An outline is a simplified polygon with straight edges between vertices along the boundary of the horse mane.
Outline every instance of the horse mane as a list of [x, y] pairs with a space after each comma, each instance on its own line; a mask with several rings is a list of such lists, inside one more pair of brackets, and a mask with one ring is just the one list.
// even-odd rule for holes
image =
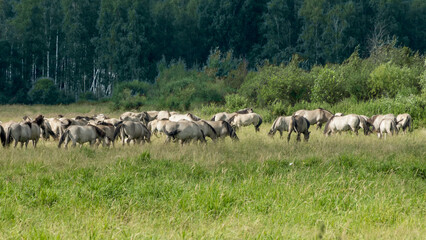
[[94, 125], [90, 124], [87, 126], [93, 127], [96, 131], [99, 136], [103, 138], [104, 138], [106, 134], [105, 131], [104, 131], [98, 127]]
[[24, 124], [28, 125], [31, 130], [32, 127], [32, 123], [30, 122], [24, 122]]
[[62, 125], [65, 129], [68, 128], [71, 124], [72, 126], [72, 121], [71, 121], [68, 119], [63, 120], [66, 121], [65, 125], [63, 121], [62, 124]]
[[272, 125], [272, 129], [275, 130], [276, 129], [276, 125], [278, 121], [282, 116], [278, 116], [280, 117], [277, 117], [274, 121]]
[[204, 120], [200, 120], [203, 122], [206, 124], [207, 124], [208, 127], [210, 127], [214, 134], [217, 136], [217, 132], [216, 131], [209, 123]]
[[29, 116], [25, 115], [24, 117], [23, 115], [23, 120], [26, 121], [31, 122], [32, 120]]
[[329, 125], [332, 120], [332, 118], [333, 120], [335, 116], [333, 115], [327, 122], [324, 129], [324, 133], [325, 135], [328, 131]]
[[97, 125], [107, 126], [112, 127], [114, 127], [114, 125], [110, 123], [104, 122], [98, 122]]
[[61, 114], [60, 115], [59, 113], [58, 118], [63, 118], [65, 116]]
[[33, 122], [37, 124], [38, 126], [42, 126], [40, 125], [43, 124], [44, 118], [42, 115], [38, 115], [40, 116], [37, 116], [35, 120]]
[[250, 109], [252, 113], [253, 111], [253, 109], [249, 108], [243, 108], [245, 109], [241, 109], [235, 112], [235, 113], [240, 114], [245, 114], [249, 113], [249, 111]]
[[238, 114], [235, 114], [235, 115], [228, 119], [227, 121], [228, 123], [232, 123], [232, 121], [236, 118], [234, 117], [238, 116]]

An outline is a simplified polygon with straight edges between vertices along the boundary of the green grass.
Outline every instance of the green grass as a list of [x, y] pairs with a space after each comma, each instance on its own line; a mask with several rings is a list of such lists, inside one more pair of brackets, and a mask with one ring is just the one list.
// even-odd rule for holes
[[[316, 238], [335, 239], [421, 239], [426, 233], [426, 129], [417, 129], [412, 133], [381, 140], [374, 136], [357, 136], [346, 134], [326, 138], [313, 128], [310, 142], [296, 144], [294, 135], [289, 145], [284, 139], [266, 137], [270, 124], [261, 125], [261, 132], [256, 134], [253, 127], [245, 128], [238, 132], [240, 142], [224, 141], [216, 144], [180, 146], [176, 144], [163, 145], [164, 138], [154, 138], [151, 144], [111, 148], [93, 148], [57, 149], [56, 142], [40, 142], [38, 149], [0, 149], [0, 239], [70, 239], [129, 239], [133, 238], [180, 239], [308, 239]], [[17, 112], [5, 106], [0, 114], [9, 113], [8, 117], [0, 120], [20, 119], [21, 112], [55, 114], [54, 108], [35, 106], [39, 108], [20, 106]], [[63, 110], [67, 114], [95, 112], [88, 106], [72, 106]], [[98, 111], [106, 110], [97, 106]]]

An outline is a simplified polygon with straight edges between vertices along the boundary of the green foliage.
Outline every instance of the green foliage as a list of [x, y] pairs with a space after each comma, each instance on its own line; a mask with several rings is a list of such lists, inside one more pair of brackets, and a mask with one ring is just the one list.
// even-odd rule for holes
[[371, 90], [371, 95], [379, 97], [395, 97], [399, 93], [404, 93], [404, 95], [414, 94], [418, 93], [419, 84], [418, 77], [415, 72], [410, 70], [410, 68], [406, 67], [399, 67], [389, 62], [389, 63], [382, 64], [372, 71], [368, 80], [368, 85]]
[[309, 99], [310, 87], [312, 83], [311, 76], [304, 70], [298, 67], [299, 60], [297, 56], [295, 56], [291, 63], [286, 66], [282, 66], [266, 65], [260, 68], [256, 74], [249, 74], [246, 81], [241, 87], [239, 91], [240, 94], [257, 103], [262, 106], [269, 105], [278, 100], [283, 102], [285, 104], [293, 104], [303, 99]]
[[232, 112], [238, 111], [238, 110], [249, 107], [250, 106], [249, 103], [248, 99], [238, 94], [232, 94], [225, 96], [225, 100], [226, 104], [225, 104], [227, 111]]
[[360, 58], [357, 49], [351, 56], [340, 65], [336, 71], [337, 77], [339, 82], [343, 83], [344, 91], [350, 96], [358, 100], [365, 100], [370, 98], [370, 90], [368, 87], [368, 78], [370, 73], [374, 68], [374, 66], [369, 59], [365, 60]]
[[125, 82], [118, 84], [114, 90], [113, 95], [111, 99], [112, 103], [111, 107], [115, 110], [121, 109], [126, 110], [137, 109], [145, 104], [146, 100], [146, 95], [152, 88], [151, 84], [145, 82], [135, 81], [129, 82]]
[[222, 101], [222, 94], [223, 88], [219, 85], [215, 83], [213, 79], [204, 73], [194, 69], [192, 70], [187, 70], [184, 61], [176, 61], [178, 62], [173, 62], [167, 67], [162, 67], [156, 80], [156, 98], [158, 98], [158, 104], [163, 108], [179, 110], [187, 110], [196, 106], [200, 106], [205, 103]]
[[46, 104], [50, 105], [64, 103], [66, 104], [72, 102], [72, 99], [68, 96], [59, 90], [55, 85], [52, 79], [46, 78], [42, 78], [37, 80], [33, 87], [28, 93], [29, 97], [30, 97], [32, 102], [38, 104]]
[[344, 85], [340, 78], [338, 78], [335, 70], [328, 66], [322, 67], [314, 67], [311, 73], [315, 77], [314, 84], [312, 90], [312, 100], [315, 102], [320, 102], [335, 103], [341, 100], [345, 96]]

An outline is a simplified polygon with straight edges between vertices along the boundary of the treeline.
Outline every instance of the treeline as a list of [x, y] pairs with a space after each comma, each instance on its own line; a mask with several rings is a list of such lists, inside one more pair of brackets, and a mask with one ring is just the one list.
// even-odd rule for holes
[[[51, 79], [38, 85], [48, 85], [56, 103], [73, 101], [77, 99], [96, 99], [111, 95], [119, 83], [137, 80], [148, 84], [164, 79], [164, 66], [170, 70], [181, 65], [203, 71], [186, 71], [186, 81], [192, 80], [194, 85], [201, 86], [225, 77], [234, 76], [228, 87], [236, 90], [246, 80], [254, 82], [254, 70], [258, 69], [259, 75], [280, 76], [280, 63], [289, 66], [298, 65], [300, 71], [320, 71], [313, 66], [341, 63], [357, 49], [357, 56], [363, 59], [369, 57], [379, 49], [390, 44], [405, 46], [422, 54], [426, 48], [426, 2], [422, 0], [362, 0], [358, 1], [338, 0], [329, 1], [323, 0], [165, 0], [161, 1], [145, 0], [0, 0], [0, 103], [31, 103], [44, 102], [39, 99], [37, 81], [41, 78]], [[226, 62], [226, 53], [233, 56], [229, 66], [221, 65], [219, 71], [213, 74], [215, 61], [213, 55], [221, 52]], [[322, 78], [335, 74], [337, 70], [327, 66], [324, 71], [318, 72]], [[321, 84], [312, 89], [315, 100], [321, 100]], [[180, 86], [165, 84], [164, 88], [160, 88], [155, 91], [166, 93]], [[271, 101], [264, 93], [253, 96], [258, 102]], [[215, 95], [206, 90], [209, 100], [216, 101], [223, 98], [222, 94]], [[299, 97], [295, 91], [291, 101], [302, 99], [310, 90], [304, 89]], [[393, 71], [394, 62], [381, 67], [383, 72]], [[350, 89], [346, 89], [332, 98], [348, 97]], [[380, 96], [382, 92], [374, 91], [372, 96]], [[250, 72], [247, 80], [244, 71]], [[301, 57], [294, 60], [294, 53]], [[218, 92], [229, 90], [218, 88]], [[358, 97], [365, 99], [369, 97], [363, 95]], [[178, 103], [169, 102], [170, 107]], [[306, 83], [293, 83], [300, 86]]]

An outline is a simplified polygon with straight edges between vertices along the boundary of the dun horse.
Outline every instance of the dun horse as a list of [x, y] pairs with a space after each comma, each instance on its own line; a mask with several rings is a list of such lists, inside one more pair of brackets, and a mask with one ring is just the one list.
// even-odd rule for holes
[[96, 142], [97, 139], [100, 139], [102, 142], [105, 136], [105, 132], [101, 129], [93, 125], [82, 126], [76, 125], [73, 125], [69, 126], [61, 137], [58, 146], [59, 149], [64, 141], [65, 143], [65, 147], [66, 149], [69, 142], [70, 141], [72, 141], [72, 146], [75, 147], [76, 143], [80, 143], [81, 147], [84, 143], [89, 142], [92, 147]]
[[230, 118], [228, 121], [231, 125], [237, 129], [243, 126], [245, 126], [254, 125], [256, 133], [257, 132], [261, 130], [259, 128], [263, 121], [260, 115], [256, 113], [248, 113], [246, 114], [237, 114]]
[[309, 121], [305, 118], [301, 116], [291, 116], [291, 120], [289, 126], [289, 130], [290, 128], [288, 135], [287, 140], [289, 143], [292, 132], [296, 132], [297, 134], [297, 141], [300, 142], [301, 140], [300, 136], [303, 132], [304, 136], [304, 140], [307, 142], [309, 140], [310, 134], [309, 129], [310, 125]]
[[290, 130], [290, 126], [292, 118], [292, 116], [286, 116], [288, 117], [282, 116], [280, 116], [274, 121], [270, 130], [268, 134], [269, 136], [273, 137], [277, 131], [280, 133], [280, 138], [282, 138], [283, 132], [284, 131], [289, 132]]
[[323, 123], [326, 123], [333, 115], [330, 111], [320, 108], [313, 110], [300, 110], [296, 111], [293, 115], [298, 116], [302, 116], [308, 120], [311, 125], [317, 124], [317, 129], [321, 129]]

